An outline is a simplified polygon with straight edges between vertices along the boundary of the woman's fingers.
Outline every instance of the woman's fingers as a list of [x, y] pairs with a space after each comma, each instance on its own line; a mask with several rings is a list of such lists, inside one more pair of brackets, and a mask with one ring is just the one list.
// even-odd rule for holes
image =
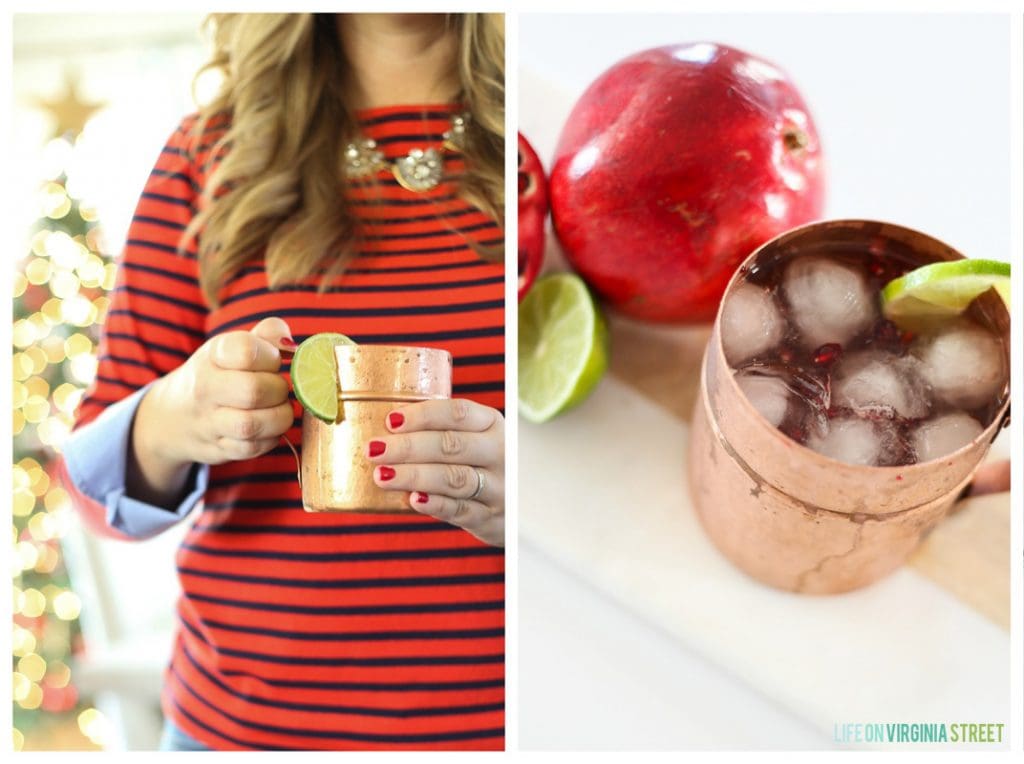
[[387, 428], [392, 432], [401, 433], [424, 431], [437, 431], [452, 430], [468, 432], [484, 432], [500, 422], [501, 416], [497, 410], [466, 399], [424, 401], [397, 408], [386, 417]]
[[[483, 503], [490, 503], [496, 496], [494, 489], [499, 487], [499, 477], [488, 471], [463, 465], [443, 464], [378, 465], [373, 472], [374, 483], [385, 489], [445, 495], [449, 497], [467, 499], [471, 496]], [[473, 496], [482, 480], [478, 475], [482, 476], [483, 489], [479, 495]]]
[[270, 372], [260, 372], [214, 369], [205, 381], [209, 388], [206, 392], [209, 400], [216, 405], [241, 409], [254, 409], [271, 408], [288, 400], [288, 384], [281, 375]]
[[502, 464], [503, 443], [501, 438], [485, 433], [446, 430], [442, 431], [427, 431], [398, 435], [383, 436], [368, 443], [366, 453], [372, 462], [380, 464], [445, 464], [490, 466]]
[[214, 429], [219, 436], [237, 440], [255, 440], [279, 437], [290, 429], [293, 423], [294, 413], [290, 404], [286, 402], [270, 408], [246, 409], [219, 407], [214, 411], [213, 418]]
[[420, 513], [432, 516], [444, 522], [462, 527], [485, 542], [494, 545], [502, 545], [504, 541], [503, 536], [503, 514], [492, 508], [477, 501], [462, 499], [455, 499], [447, 496], [414, 492], [409, 495], [409, 506]]
[[266, 339], [249, 332], [236, 331], [219, 335], [210, 341], [210, 358], [214, 366], [220, 369], [227, 370], [277, 372], [281, 364], [280, 352], [276, 346]]

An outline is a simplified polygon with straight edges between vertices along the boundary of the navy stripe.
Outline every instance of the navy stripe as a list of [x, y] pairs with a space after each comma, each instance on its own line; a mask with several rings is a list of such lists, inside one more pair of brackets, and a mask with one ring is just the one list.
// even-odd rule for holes
[[473, 355], [458, 357], [453, 357], [453, 365], [456, 367], [465, 367], [498, 364], [503, 364], [505, 359], [504, 354], [493, 354], [491, 355]]
[[230, 487], [237, 485], [240, 480], [251, 483], [295, 482], [297, 473], [293, 472], [258, 473], [248, 474], [243, 476], [235, 475], [215, 479], [211, 477], [208, 483], [208, 489]]
[[415, 133], [411, 134], [398, 134], [376, 138], [375, 141], [378, 146], [384, 146], [396, 143], [404, 142], [435, 143], [441, 143], [444, 139], [443, 133]]
[[182, 231], [186, 230], [186, 225], [174, 221], [148, 216], [135, 214], [132, 219], [132, 223], [143, 223], [168, 228], [173, 230]]
[[[371, 218], [361, 221], [364, 226], [371, 229], [375, 226], [396, 225], [412, 224], [413, 223], [441, 221], [478, 213], [481, 211], [473, 207], [468, 206], [462, 209], [446, 212], [439, 212], [434, 214], [414, 216], [407, 216], [392, 218]], [[495, 223], [489, 223], [497, 227]]]
[[163, 178], [170, 180], [174, 180], [188, 184], [193, 191], [197, 193], [201, 192], [201, 187], [187, 175], [179, 172], [173, 172], [155, 168], [150, 172], [150, 177]]
[[[403, 683], [387, 682], [374, 683], [368, 682], [325, 682], [310, 680], [291, 680], [260, 677], [261, 682], [277, 687], [300, 689], [400, 692], [434, 691], [438, 692], [504, 688], [504, 678], [448, 682], [407, 682]], [[238, 676], [252, 678], [248, 672], [224, 669], [220, 672], [226, 676]]]
[[327, 642], [380, 642], [403, 641], [435, 641], [498, 638], [504, 637], [505, 630], [500, 627], [483, 629], [392, 631], [346, 631], [340, 632], [280, 630], [263, 627], [246, 626], [207, 619], [203, 619], [203, 627], [289, 640]]
[[126, 246], [136, 246], [177, 255], [180, 253], [177, 247], [156, 242], [152, 242], [144, 239], [134, 239], [130, 238], [125, 241]]
[[[450, 246], [421, 248], [402, 250], [385, 251], [369, 250], [361, 250], [357, 253], [363, 257], [379, 258], [384, 257], [394, 257], [454, 253], [464, 251], [472, 251], [466, 242]], [[496, 246], [504, 243], [504, 238], [499, 238], [479, 242], [479, 246]]]
[[501, 548], [481, 547], [373, 551], [353, 552], [308, 553], [254, 550], [230, 550], [213, 548], [202, 545], [183, 542], [180, 548], [212, 556], [245, 559], [263, 559], [312, 562], [373, 561], [413, 560], [502, 556], [503, 552]]
[[[394, 656], [371, 658], [331, 657], [309, 657], [289, 655], [275, 655], [252, 651], [245, 651], [212, 644], [188, 621], [182, 618], [181, 623], [195, 638], [208, 645], [218, 654], [270, 663], [300, 666], [390, 667], [463, 665], [482, 665], [499, 664], [504, 661], [504, 653], [474, 655], [430, 656]], [[191, 594], [191, 599], [203, 599]]]
[[261, 576], [253, 576], [205, 571], [179, 565], [178, 572], [200, 578], [302, 589], [363, 589], [386, 588], [411, 588], [433, 586], [447, 586], [504, 583], [503, 573], [489, 574], [396, 578], [330, 579], [285, 579]]
[[504, 379], [492, 382], [483, 382], [459, 384], [453, 385], [453, 394], [463, 394], [489, 392], [504, 392], [505, 388]]
[[99, 363], [109, 362], [118, 364], [131, 366], [144, 369], [148, 371], [154, 371], [148, 363], [134, 359], [109, 353], [105, 353], [98, 358]]
[[109, 295], [113, 296], [119, 293], [125, 293], [131, 296], [142, 296], [176, 306], [183, 309], [200, 315], [204, 315], [208, 312], [205, 305], [198, 305], [192, 302], [178, 298], [172, 296], [164, 293], [143, 289], [139, 287], [123, 284], [113, 290]]
[[381, 235], [369, 235], [360, 237], [360, 241], [388, 241], [424, 238], [439, 238], [444, 236], [459, 235], [487, 229], [500, 232], [501, 230], [492, 220], [482, 223], [474, 224], [469, 226], [448, 228], [444, 227], [429, 231]]
[[104, 375], [96, 374], [96, 380], [102, 383], [119, 387], [126, 389], [132, 392], [139, 390], [145, 384], [138, 384], [130, 383], [120, 379], [109, 377]]
[[182, 282], [190, 286], [198, 288], [198, 283], [195, 276], [187, 274], [182, 274], [160, 268], [154, 266], [141, 264], [129, 261], [124, 261], [120, 263], [120, 267], [147, 273]]
[[443, 111], [409, 111], [407, 112], [397, 112], [378, 116], [359, 121], [359, 126], [366, 127], [393, 122], [423, 121], [434, 120], [450, 120], [452, 116], [451, 112]]
[[108, 338], [134, 342], [145, 350], [154, 350], [183, 359], [187, 359], [190, 355], [190, 353], [165, 345], [151, 341], [142, 342], [138, 336], [134, 334], [109, 331], [104, 334]]
[[456, 313], [465, 313], [485, 310], [500, 309], [504, 307], [504, 299], [434, 305], [407, 305], [390, 307], [356, 308], [282, 308], [274, 311], [274, 316], [287, 317], [311, 317], [356, 318], [434, 315], [444, 315]]
[[[172, 664], [171, 671], [184, 689], [204, 706], [238, 725], [265, 732], [290, 736], [302, 736], [329, 739], [342, 739], [362, 742], [397, 743], [430, 743], [496, 737], [504, 734], [503, 728], [436, 733], [423, 733], [403, 735], [390, 735], [363, 733], [356, 733], [286, 727], [252, 722], [233, 715], [211, 703], [186, 684]], [[243, 747], [253, 747], [253, 743], [238, 741]]]
[[[270, 534], [328, 536], [368, 535], [407, 532], [429, 532], [461, 530], [455, 526], [440, 522], [397, 522], [392, 524], [382, 523], [368, 523], [364, 525], [319, 526], [287, 525], [262, 525], [223, 523], [217, 524], [195, 524], [193, 530], [207, 532], [232, 534]], [[267, 506], [281, 506], [282, 500], [249, 500]], [[237, 507], [245, 505], [245, 500], [237, 500], [224, 505]], [[249, 476], [235, 478], [235, 482], [249, 482]], [[291, 478], [293, 482], [296, 477], [293, 472]]]
[[[504, 608], [503, 600], [473, 602], [431, 603], [402, 605], [356, 606], [305, 606], [258, 602], [210, 596], [189, 591], [185, 596], [189, 599], [236, 608], [263, 612], [314, 615], [337, 615], [341, 616], [372, 615], [420, 615], [438, 613], [461, 613], [499, 611]], [[365, 665], [363, 664], [342, 662], [332, 665]], [[367, 665], [393, 665], [387, 664], [368, 663]], [[302, 659], [294, 659], [296, 663], [302, 664]], [[289, 659], [282, 662], [294, 662]], [[432, 665], [427, 663], [419, 665]]]
[[146, 199], [188, 208], [193, 209], [191, 201], [168, 195], [148, 191], [144, 191], [141, 195], [142, 198]]
[[[417, 273], [435, 271], [460, 269], [485, 265], [494, 265], [500, 263], [491, 263], [476, 256], [473, 260], [454, 263], [449, 263], [436, 265], [365, 269], [351, 268], [346, 268], [344, 274], [372, 275], [403, 273]], [[238, 271], [236, 275], [240, 277], [259, 274], [264, 271], [264, 266], [247, 266]]]
[[[116, 309], [108, 311], [108, 317], [120, 316], [127, 317], [139, 322], [160, 326], [175, 331], [181, 332], [191, 337], [204, 341], [206, 337], [202, 330], [195, 330], [175, 322], [169, 321], [138, 313], [129, 309]], [[148, 347], [152, 344], [147, 341], [143, 344]]]
[[301, 703], [271, 700], [254, 695], [240, 692], [231, 687], [209, 672], [195, 660], [187, 648], [183, 646], [185, 657], [204, 678], [225, 692], [250, 704], [274, 708], [278, 708], [317, 713], [336, 713], [391, 718], [411, 718], [449, 716], [500, 711], [504, 709], [504, 702], [470, 705], [396, 709], [346, 705]]
[[[324, 292], [330, 294], [368, 293], [394, 293], [444, 291], [461, 288], [469, 288], [504, 283], [503, 275], [466, 281], [407, 284], [400, 284], [361, 286], [353, 286], [345, 285], [328, 287]], [[267, 288], [259, 288], [233, 294], [224, 299], [221, 304], [225, 306], [246, 299], [280, 294], [285, 292], [320, 293], [320, 286], [312, 284], [291, 284], [275, 290]], [[257, 274], [248, 271], [245, 276]]]
[[[498, 326], [439, 332], [396, 334], [358, 334], [352, 333], [348, 335], [355, 343], [378, 344], [416, 344], [432, 342], [442, 342], [485, 337], [504, 336], [504, 326]], [[219, 325], [211, 332], [211, 336], [254, 322], [261, 313], [237, 318]], [[305, 315], [335, 315], [329, 311], [313, 311]], [[274, 315], [296, 315], [290, 311], [277, 311]]]
[[191, 160], [190, 154], [183, 149], [167, 145], [161, 150], [161, 155], [168, 155], [179, 156]]

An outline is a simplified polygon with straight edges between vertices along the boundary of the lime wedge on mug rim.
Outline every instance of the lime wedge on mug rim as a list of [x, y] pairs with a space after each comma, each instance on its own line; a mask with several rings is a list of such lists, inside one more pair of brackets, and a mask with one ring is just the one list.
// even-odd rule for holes
[[544, 422], [582, 402], [591, 392], [606, 370], [608, 358], [608, 342], [606, 325], [598, 307], [584, 282], [575, 274], [561, 273], [544, 277], [537, 281], [519, 306], [518, 389], [519, 409], [524, 418], [532, 422]]
[[338, 415], [338, 389], [339, 385], [334, 348], [338, 345], [356, 344], [345, 335], [334, 333], [320, 333], [311, 336], [301, 343], [295, 351], [290, 365], [290, 374], [294, 391], [297, 399], [305, 409], [318, 418], [327, 422], [336, 422]]
[[979, 259], [965, 259], [953, 261], [932, 263], [913, 270], [888, 283], [882, 290], [882, 309], [885, 316], [899, 325], [901, 318], [912, 319], [958, 315], [963, 312], [974, 299], [991, 288], [995, 288], [1009, 309], [1010, 299], [1010, 264], [1005, 262]]

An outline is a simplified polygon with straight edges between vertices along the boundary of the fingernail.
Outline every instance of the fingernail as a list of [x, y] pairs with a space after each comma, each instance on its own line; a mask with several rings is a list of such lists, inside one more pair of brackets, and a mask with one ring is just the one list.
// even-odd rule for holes
[[297, 347], [297, 343], [293, 338], [289, 337], [284, 337], [279, 340], [280, 345], [290, 348]]
[[392, 467], [386, 466], [380, 466], [379, 469], [379, 476], [382, 481], [389, 481], [393, 479], [396, 475], [396, 471]]
[[423, 504], [428, 503], [430, 498], [428, 494], [416, 492], [415, 502]]
[[369, 441], [369, 455], [372, 457], [376, 457], [381, 455], [385, 452], [386, 446], [384, 442], [376, 440]]
[[404, 424], [405, 418], [403, 414], [399, 412], [391, 412], [388, 416], [389, 425], [391, 429], [397, 429]]

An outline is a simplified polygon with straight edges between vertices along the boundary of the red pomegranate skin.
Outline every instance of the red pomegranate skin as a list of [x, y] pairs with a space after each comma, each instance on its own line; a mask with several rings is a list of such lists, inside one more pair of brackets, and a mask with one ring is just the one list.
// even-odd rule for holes
[[796, 88], [777, 66], [741, 51], [711, 42], [657, 48], [637, 53], [614, 65], [593, 82], [576, 103], [561, 134], [548, 184], [555, 232], [571, 264], [607, 303], [631, 317], [652, 321], [690, 323], [712, 321], [729, 278], [748, 253], [785, 230], [821, 217], [824, 205], [824, 173], [819, 140], [809, 112]]
[[518, 139], [518, 299], [522, 301], [539, 273], [543, 262], [545, 245], [545, 223], [548, 212], [548, 202], [547, 181], [541, 161], [532, 146], [520, 132]]

